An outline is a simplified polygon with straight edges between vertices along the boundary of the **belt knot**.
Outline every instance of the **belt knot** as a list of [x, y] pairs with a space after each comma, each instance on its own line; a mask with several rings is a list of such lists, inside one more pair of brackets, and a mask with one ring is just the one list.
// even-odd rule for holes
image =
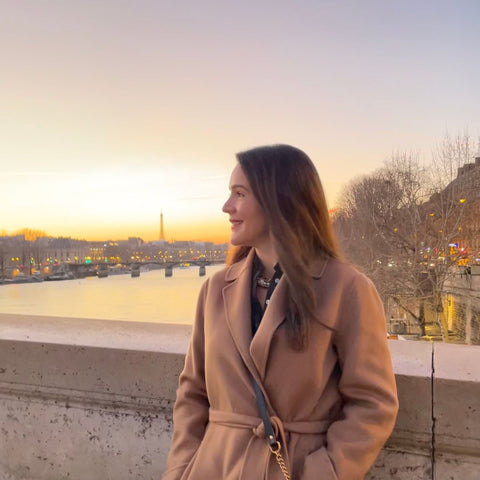
[[261, 422], [256, 426], [252, 428], [252, 431], [255, 436], [260, 438], [264, 438], [265, 436], [265, 430], [263, 422]]
[[[271, 416], [273, 417], [269, 417], [274, 430], [274, 432], [277, 437], [280, 435], [284, 437], [285, 435], [282, 421], [276, 416]], [[252, 428], [252, 431], [255, 436], [259, 438], [266, 438], [265, 427], [263, 421], [262, 421]]]

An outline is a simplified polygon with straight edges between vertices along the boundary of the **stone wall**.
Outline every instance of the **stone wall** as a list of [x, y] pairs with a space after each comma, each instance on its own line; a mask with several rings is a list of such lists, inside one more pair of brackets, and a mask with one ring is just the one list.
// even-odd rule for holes
[[447, 317], [448, 328], [452, 333], [455, 341], [469, 345], [480, 345], [480, 266], [472, 266], [468, 275], [464, 267], [458, 267], [457, 273], [450, 278], [446, 283], [445, 288], [446, 292], [445, 305], [445, 310]]
[[[108, 480], [159, 479], [164, 468], [172, 431], [171, 412], [177, 383], [189, 337], [189, 327], [157, 324], [7, 315], [0, 314], [0, 480]], [[391, 341], [390, 345], [395, 369], [401, 407], [394, 432], [368, 476], [368, 480], [424, 480], [477, 480], [480, 476], [480, 365], [480, 347], [413, 342]]]

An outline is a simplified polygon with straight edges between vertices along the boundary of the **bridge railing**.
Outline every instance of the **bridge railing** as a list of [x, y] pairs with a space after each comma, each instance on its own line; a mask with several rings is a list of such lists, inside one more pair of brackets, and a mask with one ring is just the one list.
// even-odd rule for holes
[[[8, 480], [85, 480], [108, 480], [159, 479], [164, 468], [172, 431], [172, 410], [179, 373], [182, 367], [190, 333], [189, 326], [0, 314], [0, 478]], [[478, 480], [480, 476], [480, 347], [414, 342], [390, 341], [400, 401], [400, 410], [394, 432], [366, 479], [425, 480]]]

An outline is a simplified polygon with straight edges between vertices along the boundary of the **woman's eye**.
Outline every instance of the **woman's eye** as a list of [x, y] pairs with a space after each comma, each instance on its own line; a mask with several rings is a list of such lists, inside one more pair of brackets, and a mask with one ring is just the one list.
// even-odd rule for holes
[[243, 192], [241, 191], [236, 191], [235, 193], [237, 197], [243, 197], [245, 196]]

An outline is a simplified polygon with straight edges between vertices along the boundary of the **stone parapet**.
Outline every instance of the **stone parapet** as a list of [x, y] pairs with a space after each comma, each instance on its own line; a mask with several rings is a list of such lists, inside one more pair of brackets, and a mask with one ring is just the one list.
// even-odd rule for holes
[[177, 383], [190, 333], [190, 327], [145, 323], [114, 322], [93, 320], [0, 315], [0, 479], [5, 480], [97, 480], [158, 479], [164, 466], [171, 435], [171, 414]]
[[444, 344], [434, 344], [434, 366], [433, 399], [434, 403], [436, 478], [444, 480], [455, 479], [480, 479], [480, 347], [465, 347], [460, 345]]
[[[182, 367], [190, 331], [188, 326], [65, 318], [39, 317], [0, 314], [0, 479], [5, 480], [108, 480], [159, 479], [164, 468], [172, 431], [171, 415], [179, 373]], [[396, 376], [400, 402], [400, 410], [394, 432], [368, 476], [369, 480], [403, 479], [472, 480], [480, 478], [480, 423], [477, 418], [480, 407], [480, 347], [411, 342], [391, 341], [390, 345]]]

